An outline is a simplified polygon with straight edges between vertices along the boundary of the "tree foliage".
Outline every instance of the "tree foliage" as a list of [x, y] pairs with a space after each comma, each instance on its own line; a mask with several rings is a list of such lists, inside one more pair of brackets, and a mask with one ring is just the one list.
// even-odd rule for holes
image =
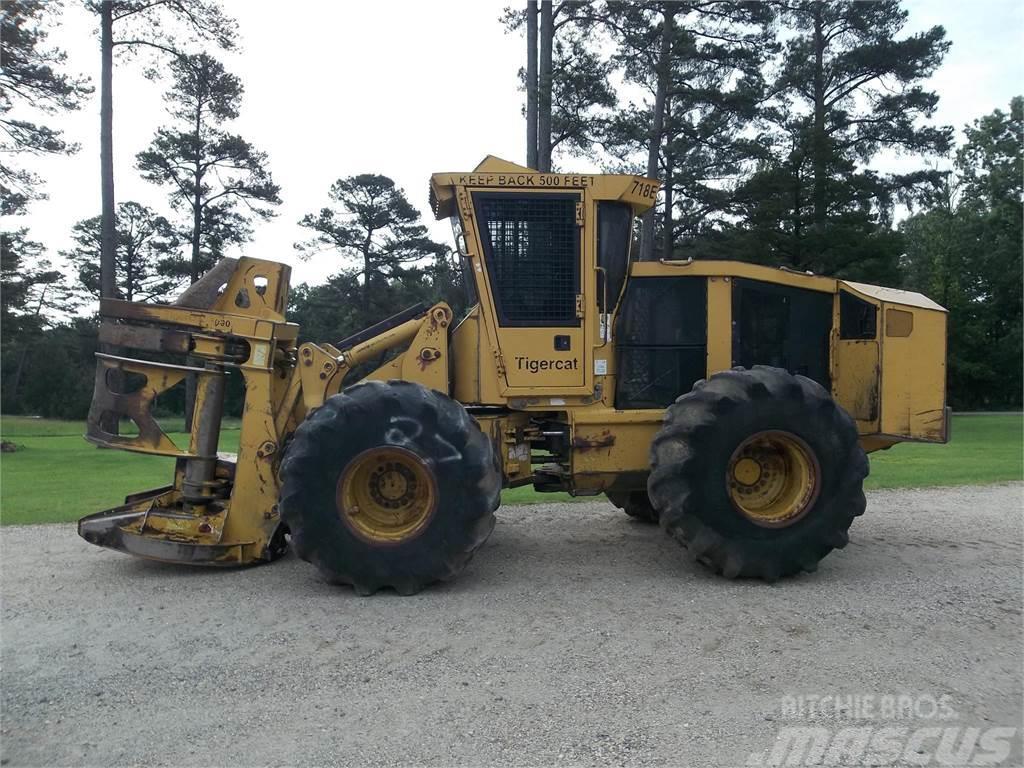
[[61, 310], [73, 308], [62, 306], [67, 297], [62, 273], [45, 258], [43, 244], [30, 240], [26, 228], [0, 234], [0, 273], [3, 289], [0, 293], [0, 336], [5, 344], [9, 344], [19, 337], [31, 336], [49, 325], [47, 310], [57, 309]]
[[338, 269], [323, 285], [297, 287], [290, 296], [289, 318], [301, 324], [302, 339], [336, 341], [420, 301], [430, 305], [443, 299], [459, 317], [466, 305], [462, 277], [455, 254], [448, 248], [430, 239], [426, 227], [420, 223], [420, 215], [390, 178], [374, 174], [364, 174], [340, 179], [332, 185], [329, 194], [331, 205], [302, 219], [300, 225], [312, 231], [312, 238], [295, 245], [305, 259], [327, 251], [339, 258]]
[[[168, 220], [147, 207], [135, 202], [125, 202], [118, 205], [116, 280], [118, 297], [128, 301], [167, 301], [171, 293], [187, 279], [188, 267], [177, 251], [180, 243], [177, 233]], [[99, 260], [101, 245], [101, 216], [96, 216], [79, 222], [73, 227], [72, 235], [75, 245], [74, 249], [61, 253], [77, 270], [79, 281], [86, 294], [97, 299], [101, 293]]]
[[[661, 252], [671, 253], [679, 243], [714, 226], [728, 208], [729, 186], [739, 177], [758, 145], [743, 133], [755, 118], [764, 88], [760, 66], [775, 49], [768, 26], [775, 14], [769, 5], [708, 0], [695, 2], [625, 2], [617, 0], [590, 3], [567, 0], [554, 5], [554, 65], [551, 94], [553, 104], [551, 150], [564, 155], [587, 155], [617, 170], [650, 174], [663, 180], [665, 193], [660, 203]], [[644, 259], [654, 256], [655, 211], [645, 217]], [[506, 9], [504, 21], [511, 30], [520, 28], [524, 14]]]
[[186, 217], [182, 227], [191, 245], [189, 273], [192, 283], [222, 257], [227, 246], [251, 240], [253, 218], [265, 220], [273, 216], [273, 207], [280, 203], [279, 189], [267, 168], [268, 157], [242, 137], [227, 130], [224, 125], [238, 116], [243, 93], [241, 81], [207, 53], [175, 59], [171, 65], [172, 85], [166, 96], [172, 126], [160, 128], [148, 149], [137, 155], [137, 167], [146, 180], [168, 187], [171, 206]]
[[[175, 58], [186, 55], [188, 51], [205, 44], [211, 44], [223, 50], [232, 50], [238, 43], [237, 21], [225, 14], [218, 0], [110, 0], [115, 33], [113, 45], [130, 57], [146, 50], [159, 54], [168, 54]], [[94, 12], [99, 13], [104, 0], [88, 0], [88, 5]], [[145, 70], [149, 76], [156, 77], [159, 71], [151, 66]]]
[[76, 309], [71, 294], [60, 270], [56, 269], [44, 255], [44, 249], [41, 244], [30, 239], [25, 228], [0, 233], [0, 347], [2, 351], [2, 382], [3, 409], [9, 411], [18, 409], [20, 394], [25, 390], [23, 374], [32, 357], [39, 354], [38, 346], [44, 342], [54, 325], [54, 312], [70, 312]]
[[[209, 43], [225, 50], [233, 49], [237, 40], [237, 23], [223, 12], [217, 0], [87, 0], [88, 7], [100, 16], [101, 77], [100, 137], [101, 151], [101, 293], [105, 296], [113, 295], [115, 288], [116, 215], [113, 158], [113, 67], [115, 50], [130, 58], [143, 51], [171, 56], [176, 59], [185, 56], [188, 49], [202, 43]], [[148, 77], [155, 78], [159, 70], [152, 65], [144, 70]]]
[[350, 272], [342, 272], [331, 276], [323, 285], [298, 285], [290, 294], [289, 319], [300, 324], [302, 340], [333, 342], [359, 331], [389, 315], [420, 302], [430, 305], [438, 301], [445, 301], [452, 307], [456, 317], [460, 317], [466, 308], [462, 277], [451, 254], [443, 254], [434, 261], [417, 268], [404, 270], [401, 278], [386, 281], [376, 286], [374, 291], [377, 302], [386, 302], [387, 308], [369, 314], [363, 307], [363, 286], [356, 275]]
[[420, 223], [420, 214], [389, 177], [376, 174], [362, 174], [337, 180], [328, 192], [331, 205], [301, 218], [299, 225], [312, 231], [312, 238], [295, 246], [305, 258], [327, 251], [336, 254], [340, 260], [339, 276], [330, 290], [344, 290], [358, 298], [355, 304], [366, 321], [371, 322], [393, 313], [396, 307], [394, 289], [407, 283], [414, 284], [427, 273], [428, 266], [443, 260], [448, 248], [430, 239], [426, 227]]
[[678, 247], [716, 227], [729, 210], [731, 191], [753, 159], [762, 154], [761, 145], [746, 130], [757, 121], [765, 94], [763, 71], [767, 57], [775, 51], [770, 25], [775, 16], [771, 5], [727, 2], [641, 3], [610, 1], [603, 6], [603, 20], [617, 46], [615, 58], [627, 82], [637, 87], [642, 96], [619, 109], [608, 123], [603, 145], [625, 167], [663, 180], [661, 207], [661, 247], [655, 246], [653, 212], [644, 223], [644, 259], [656, 254], [670, 258]]
[[1015, 97], [1008, 111], [996, 110], [965, 128], [966, 142], [957, 152], [954, 174], [947, 179], [933, 206], [901, 223], [906, 245], [904, 264], [907, 286], [932, 296], [949, 310], [949, 389], [954, 407], [1021, 407], [1022, 382], [1022, 253], [1024, 209], [1024, 150], [1024, 97]]
[[[551, 170], [557, 154], [580, 156], [589, 154], [600, 136], [606, 112], [616, 103], [615, 90], [610, 79], [614, 68], [609, 58], [600, 51], [601, 40], [595, 38], [591, 3], [580, 0], [563, 0], [556, 2], [544, 1], [550, 8], [550, 40], [542, 39], [539, 45], [550, 47], [551, 69], [531, 81], [529, 63], [518, 73], [528, 100], [523, 112], [528, 122], [533, 121], [532, 137], [528, 126], [527, 165], [543, 170]], [[501, 20], [509, 32], [529, 31], [529, 10], [506, 8]], [[531, 116], [529, 105], [532, 98], [538, 103], [536, 113]], [[539, 113], [544, 110], [548, 112], [542, 121]], [[539, 122], [544, 123], [544, 131], [539, 130]], [[526, 56], [531, 56], [529, 43]]]
[[951, 129], [928, 124], [939, 98], [920, 84], [937, 69], [949, 45], [941, 26], [900, 38], [908, 16], [897, 0], [870, 2], [835, 2], [781, 3], [782, 19], [792, 34], [785, 45], [774, 87], [775, 97], [763, 114], [771, 125], [772, 148], [756, 172], [738, 191], [735, 210], [740, 225], [730, 232], [723, 255], [751, 255], [754, 259], [790, 265], [794, 268], [889, 283], [899, 281], [898, 262], [902, 241], [891, 229], [894, 203], [911, 201], [935, 189], [941, 176], [925, 168], [906, 173], [881, 173], [866, 166], [881, 149], [923, 157], [941, 155], [949, 149]]
[[79, 108], [91, 90], [85, 78], [69, 74], [64, 69], [67, 57], [65, 51], [46, 45], [47, 31], [43, 23], [59, 16], [60, 4], [39, 0], [4, 0], [0, 28], [3, 44], [0, 48], [0, 153], [4, 158], [0, 163], [0, 191], [2, 215], [20, 213], [29, 200], [39, 196], [39, 178], [29, 170], [12, 165], [5, 157], [14, 154], [67, 154], [77, 150], [77, 145], [64, 137], [62, 130], [30, 118], [34, 115], [51, 116]]

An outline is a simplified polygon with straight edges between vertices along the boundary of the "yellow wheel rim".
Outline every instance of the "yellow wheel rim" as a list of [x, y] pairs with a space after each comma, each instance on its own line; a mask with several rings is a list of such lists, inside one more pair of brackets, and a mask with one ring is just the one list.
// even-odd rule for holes
[[728, 466], [726, 480], [728, 493], [733, 506], [742, 514], [756, 524], [767, 527], [783, 527], [798, 521], [813, 506], [820, 490], [820, 467], [812, 451], [803, 440], [791, 433], [780, 431], [766, 431], [755, 434], [746, 440], [734, 451]]
[[391, 446], [385, 446], [364, 451], [352, 460], [339, 478], [337, 493], [337, 508], [342, 521], [361, 538], [373, 544], [397, 544], [414, 538], [421, 533], [434, 513], [437, 505], [437, 490], [433, 474], [419, 456], [407, 449]]

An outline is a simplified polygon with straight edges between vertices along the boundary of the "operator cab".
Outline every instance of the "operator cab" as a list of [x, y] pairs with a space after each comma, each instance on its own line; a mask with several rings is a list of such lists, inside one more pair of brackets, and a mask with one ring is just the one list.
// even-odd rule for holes
[[473, 309], [453, 333], [453, 355], [464, 363], [475, 356], [477, 375], [471, 380], [454, 382], [454, 394], [461, 402], [504, 405], [511, 399], [542, 398], [547, 406], [595, 399], [595, 377], [607, 375], [611, 317], [627, 279], [633, 219], [654, 204], [660, 184], [639, 176], [541, 173], [489, 156], [472, 173], [440, 173], [431, 177], [431, 200], [436, 218], [451, 218]]

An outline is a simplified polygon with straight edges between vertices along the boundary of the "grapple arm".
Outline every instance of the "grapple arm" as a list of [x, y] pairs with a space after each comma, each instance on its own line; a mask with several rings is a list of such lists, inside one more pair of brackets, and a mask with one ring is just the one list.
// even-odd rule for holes
[[[172, 485], [128, 496], [124, 505], [85, 517], [79, 523], [79, 534], [92, 543], [154, 559], [220, 565], [235, 565], [270, 559], [281, 550], [278, 473], [285, 440], [309, 411], [340, 390], [352, 371], [393, 354], [365, 379], [402, 378], [444, 391], [449, 390], [447, 330], [453, 315], [446, 303], [415, 307], [334, 345], [297, 344], [298, 327], [285, 321], [289, 268], [279, 263], [244, 258], [223, 261], [172, 305], [102, 301], [100, 341], [107, 347], [137, 350], [160, 361], [103, 353], [97, 355], [97, 373], [85, 439], [101, 446], [175, 458], [176, 466]], [[195, 389], [188, 445], [178, 445], [151, 413], [159, 396], [189, 380]], [[218, 453], [226, 377], [236, 372], [244, 377], [245, 399], [237, 457]], [[135, 434], [117, 434], [109, 424], [132, 421]], [[181, 362], [166, 361], [176, 354]]]

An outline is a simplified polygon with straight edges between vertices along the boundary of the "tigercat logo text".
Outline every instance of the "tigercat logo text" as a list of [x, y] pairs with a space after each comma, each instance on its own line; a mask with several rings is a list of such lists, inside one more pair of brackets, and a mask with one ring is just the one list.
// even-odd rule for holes
[[524, 356], [516, 356], [517, 369], [535, 373], [542, 371], [557, 370], [578, 370], [578, 359], [564, 360], [540, 360], [534, 359]]

